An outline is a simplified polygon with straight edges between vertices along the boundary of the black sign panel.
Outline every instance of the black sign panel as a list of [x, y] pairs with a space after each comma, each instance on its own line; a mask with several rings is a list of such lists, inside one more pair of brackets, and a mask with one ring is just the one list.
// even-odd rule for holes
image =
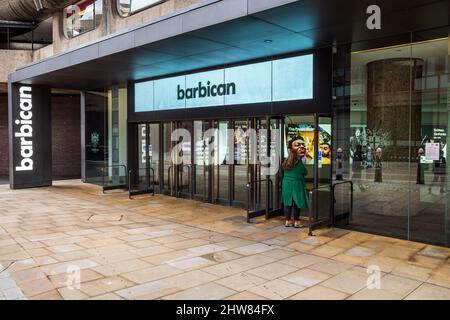
[[34, 86], [22, 84], [13, 84], [9, 83], [9, 98], [8, 102], [9, 114], [9, 149], [10, 159], [9, 163], [10, 181], [10, 187], [14, 189], [47, 186], [52, 185], [52, 159], [51, 136], [51, 92], [49, 87], [43, 86]]

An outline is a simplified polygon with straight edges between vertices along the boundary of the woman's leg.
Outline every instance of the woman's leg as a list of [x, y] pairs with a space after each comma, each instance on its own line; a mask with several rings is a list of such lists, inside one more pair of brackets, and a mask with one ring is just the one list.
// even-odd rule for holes
[[301, 226], [300, 219], [300, 210], [294, 203], [293, 207], [294, 221], [294, 227], [299, 228]]
[[300, 219], [300, 209], [296, 206], [295, 202], [293, 205], [293, 211], [294, 219], [295, 221], [299, 221]]
[[286, 206], [285, 204], [284, 208], [285, 224], [286, 228], [287, 227], [291, 226], [291, 217], [292, 207], [290, 206]]
[[286, 206], [285, 204], [284, 209], [284, 215], [286, 220], [291, 220], [292, 207], [290, 206]]

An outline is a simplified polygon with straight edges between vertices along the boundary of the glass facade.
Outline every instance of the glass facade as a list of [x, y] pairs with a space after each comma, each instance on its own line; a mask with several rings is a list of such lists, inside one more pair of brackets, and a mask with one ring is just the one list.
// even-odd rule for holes
[[103, 92], [85, 92], [85, 150], [86, 158], [85, 181], [90, 183], [110, 185], [125, 184], [128, 172], [126, 167], [127, 163], [127, 91], [125, 87], [115, 86]]
[[[354, 183], [353, 214], [349, 222], [349, 227], [374, 233], [449, 246], [450, 242], [449, 230], [450, 220], [448, 215], [449, 193], [447, 162], [448, 156], [447, 137], [450, 126], [449, 100], [449, 48], [448, 29], [430, 31], [433, 37], [416, 34], [407, 35], [410, 40], [404, 43], [384, 38], [386, 45], [381, 47], [370, 42], [356, 43], [338, 48], [336, 56], [334, 75], [334, 92], [335, 98], [333, 108], [335, 137], [333, 148], [334, 180], [340, 180], [343, 171], [343, 179]], [[338, 159], [335, 151], [340, 150]]]
[[102, 17], [103, 11], [103, 0], [82, 0], [84, 1], [79, 1], [74, 4], [67, 7], [63, 10], [63, 32], [65, 37], [70, 39], [78, 36], [84, 33], [91, 31], [95, 29], [100, 25]]
[[[155, 118], [153, 122], [136, 124], [138, 185], [141, 190], [152, 186], [155, 191], [175, 196], [244, 207], [248, 205], [248, 191], [256, 199], [255, 208], [263, 210], [268, 195], [271, 209], [280, 208], [281, 176], [279, 172], [269, 174], [270, 186], [263, 181], [268, 178], [260, 172], [263, 166], [261, 161], [252, 162], [252, 149], [267, 150], [267, 135], [258, 130], [272, 130], [269, 156], [286, 156], [286, 143], [293, 136], [303, 136], [307, 146], [307, 190], [316, 190], [317, 219], [325, 219], [333, 207], [335, 216], [353, 209], [341, 226], [352, 229], [441, 245], [449, 245], [448, 227], [449, 181], [447, 177], [447, 137], [450, 126], [449, 100], [449, 36], [416, 40], [416, 35], [411, 34], [409, 43], [387, 40], [385, 47], [367, 42], [339, 46], [334, 56], [332, 114], [285, 114], [274, 117], [257, 117], [194, 119], [163, 121]], [[106, 167], [105, 177], [108, 184], [125, 183], [126, 173], [121, 165], [126, 165], [134, 171], [133, 163], [127, 163], [127, 90], [123, 87], [113, 87], [104, 92], [86, 95], [86, 150], [88, 181], [98, 183], [102, 180], [101, 167]], [[253, 146], [248, 136], [250, 129], [258, 129], [257, 146]], [[172, 136], [175, 129], [184, 129], [193, 139]], [[177, 163], [179, 157], [191, 159], [189, 163]], [[336, 202], [330, 202], [330, 192], [334, 189]], [[145, 98], [145, 89], [141, 93], [138, 82], [135, 90]], [[212, 129], [213, 136], [202, 135]], [[353, 193], [349, 186], [348, 182], [353, 182]], [[350, 204], [350, 192], [354, 196]], [[232, 137], [227, 133], [233, 129]]]
[[[203, 120], [164, 123], [164, 128], [183, 128], [191, 132], [197, 128], [203, 131], [213, 127], [216, 131], [234, 130], [233, 162], [221, 163], [213, 168], [204, 154], [211, 146], [218, 157], [225, 148], [222, 141], [229, 136], [217, 137], [211, 141], [202, 139], [185, 142], [187, 148], [181, 153], [193, 155], [197, 161], [193, 167], [186, 166], [176, 169], [170, 164], [169, 153], [165, 158], [164, 177], [168, 193], [174, 195], [190, 195], [198, 199], [244, 207], [248, 205], [248, 185], [265, 178], [259, 172], [259, 164], [249, 166], [252, 145], [246, 139], [249, 128], [263, 129], [284, 124], [284, 146], [290, 137], [301, 135], [307, 144], [307, 188], [315, 192], [315, 218], [326, 220], [330, 212], [347, 215], [346, 219], [337, 221], [344, 227], [373, 233], [449, 246], [448, 190], [447, 163], [448, 150], [446, 140], [450, 126], [449, 107], [449, 42], [447, 30], [436, 30], [426, 35], [408, 34], [409, 41], [399, 41], [397, 37], [374, 42], [367, 41], [338, 46], [333, 57], [333, 91], [332, 114], [285, 114], [270, 120], [255, 118]], [[259, 184], [257, 194], [250, 189], [257, 198], [256, 209], [264, 208], [266, 194], [270, 195], [271, 208], [279, 208], [280, 174], [275, 174], [269, 177], [273, 185], [267, 194], [266, 184]], [[136, 83], [135, 112], [148, 111], [151, 103], [145, 103], [146, 98], [154, 99], [155, 89], [148, 91], [145, 86], [150, 82]], [[170, 131], [164, 131], [167, 143], [163, 150], [170, 150]], [[200, 77], [217, 71], [189, 75], [198, 83]], [[258, 142], [258, 150], [264, 147], [264, 139]], [[330, 201], [330, 191], [335, 195], [336, 202]], [[163, 89], [168, 90], [174, 85], [166, 83]], [[286, 156], [286, 147], [277, 152]], [[210, 105], [201, 105], [207, 107], [218, 106], [213, 100]], [[280, 81], [274, 81], [271, 87], [278, 86]], [[239, 76], [245, 79], [246, 71]], [[183, 91], [188, 87], [184, 81]], [[273, 72], [273, 80], [278, 76]], [[179, 76], [183, 81], [187, 76]], [[353, 192], [349, 184], [353, 182]]]
[[[321, 83], [320, 77], [313, 78], [317, 60], [311, 52], [280, 58], [276, 56], [267, 61], [229, 66], [223, 65], [213, 69], [135, 82], [132, 106], [127, 106], [127, 89], [120, 86], [109, 88], [101, 93], [86, 94], [86, 162], [87, 182], [124, 185], [130, 168], [137, 190], [154, 190], [168, 195], [236, 206], [262, 211], [268, 204], [271, 211], [282, 208], [280, 199], [282, 171], [264, 173], [264, 156], [277, 158], [273, 162], [281, 162], [287, 155], [286, 143], [293, 137], [302, 136], [306, 145], [307, 189], [314, 194], [315, 220], [326, 220], [332, 211], [337, 225], [356, 230], [441, 245], [450, 245], [449, 193], [447, 136], [450, 129], [449, 46], [448, 28], [421, 33], [412, 33], [369, 41], [341, 44], [330, 50], [332, 81], [332, 101], [330, 109], [323, 112], [297, 109], [297, 105], [306, 100], [315, 101], [319, 95], [315, 83]], [[118, 9], [128, 14], [157, 2], [117, 1]], [[271, 109], [265, 114], [252, 115], [245, 110], [255, 103], [271, 103]], [[174, 136], [174, 130], [183, 130], [190, 137]], [[127, 112], [133, 114], [133, 122], [127, 123]], [[202, 113], [187, 114], [202, 106]], [[228, 111], [220, 114], [219, 108]]]
[[85, 92], [85, 176], [85, 182], [100, 184], [102, 183], [102, 169], [106, 162], [108, 151], [108, 141], [107, 112], [107, 95], [103, 92]]
[[126, 183], [128, 173], [126, 168], [127, 160], [127, 91], [126, 87], [114, 86], [108, 90], [108, 109], [107, 114], [108, 142], [107, 164], [108, 168], [108, 181], [112, 184], [122, 184]]

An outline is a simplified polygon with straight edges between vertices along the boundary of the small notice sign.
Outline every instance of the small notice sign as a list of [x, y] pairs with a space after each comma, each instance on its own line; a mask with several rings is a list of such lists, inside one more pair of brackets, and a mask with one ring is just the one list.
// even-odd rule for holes
[[439, 143], [426, 143], [425, 148], [425, 154], [426, 160], [431, 160], [436, 161], [440, 160], [440, 147]]

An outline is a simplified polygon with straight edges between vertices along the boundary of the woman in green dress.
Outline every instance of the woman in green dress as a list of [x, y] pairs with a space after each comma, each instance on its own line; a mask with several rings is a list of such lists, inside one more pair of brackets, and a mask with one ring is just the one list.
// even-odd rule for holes
[[294, 227], [298, 228], [301, 227], [300, 220], [300, 211], [309, 208], [308, 197], [308, 193], [306, 189], [304, 177], [308, 174], [308, 172], [303, 162], [306, 153], [306, 149], [304, 139], [299, 136], [290, 139], [288, 146], [289, 151], [287, 159], [283, 162], [282, 167], [284, 171], [282, 186], [282, 202], [284, 206], [285, 222], [285, 226], [288, 227], [292, 226], [291, 217], [293, 213], [294, 216]]

